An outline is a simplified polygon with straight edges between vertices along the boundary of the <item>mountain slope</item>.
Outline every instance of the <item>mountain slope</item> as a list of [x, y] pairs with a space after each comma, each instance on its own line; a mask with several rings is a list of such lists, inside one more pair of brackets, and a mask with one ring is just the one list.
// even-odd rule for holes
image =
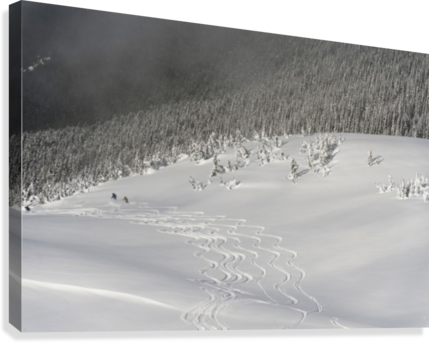
[[[420, 327], [429, 325], [429, 298], [426, 291], [428, 283], [429, 206], [421, 196], [398, 200], [396, 192], [379, 194], [374, 183], [388, 183], [388, 173], [398, 183], [403, 179], [414, 178], [416, 173], [429, 175], [429, 141], [424, 139], [346, 134], [344, 143], [335, 148], [327, 177], [309, 170], [305, 154], [299, 154], [302, 141], [313, 141], [316, 137], [293, 136], [273, 151], [277, 158], [282, 150], [288, 159], [273, 159], [261, 167], [255, 158], [258, 142], [245, 143], [246, 148], [254, 152], [247, 166], [209, 179], [213, 159], [194, 164], [185, 156], [177, 163], [145, 176], [136, 176], [113, 181], [57, 202], [37, 206], [23, 214], [23, 314], [25, 331], [174, 330], [395, 327]], [[287, 178], [293, 157], [299, 166], [296, 184]], [[235, 161], [235, 150], [217, 156], [222, 165]], [[207, 186], [201, 191], [193, 191], [188, 181], [190, 175]], [[379, 163], [369, 167], [366, 161], [370, 148]], [[220, 177], [233, 190], [220, 184]], [[125, 196], [130, 200], [129, 205], [120, 200]], [[110, 199], [113, 192], [119, 199]], [[228, 183], [233, 177], [238, 183]]]

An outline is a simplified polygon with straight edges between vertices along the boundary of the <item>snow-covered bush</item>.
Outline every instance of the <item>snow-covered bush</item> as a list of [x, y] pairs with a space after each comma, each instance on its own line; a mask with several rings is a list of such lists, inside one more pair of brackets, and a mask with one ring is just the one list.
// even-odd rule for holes
[[393, 179], [391, 175], [389, 174], [388, 176], [389, 182], [386, 188], [386, 191], [389, 192], [395, 189], [396, 189], [397, 186], [396, 185], [393, 181]]
[[262, 166], [270, 162], [271, 158], [270, 152], [265, 144], [263, 144], [260, 148], [258, 145], [256, 156], [259, 161], [259, 165]]
[[404, 179], [403, 181], [402, 179], [401, 184], [398, 188], [397, 186], [397, 193], [399, 198], [404, 199], [409, 198], [410, 190], [411, 185], [409, 181], [407, 183]]
[[190, 183], [193, 190], [196, 191], [201, 191], [207, 186], [203, 184], [203, 183], [196, 180], [191, 176], [189, 182]]
[[321, 177], [325, 177], [329, 175], [331, 171], [331, 168], [327, 165], [322, 166], [319, 170], [319, 173], [323, 176]]
[[400, 185], [395, 184], [391, 175], [388, 175], [388, 179], [389, 181], [387, 185], [383, 184], [375, 183], [376, 187], [379, 193], [388, 193], [396, 190], [397, 196], [400, 199], [407, 199], [413, 197], [417, 197], [422, 196], [424, 202], [426, 202], [426, 196], [425, 194], [429, 192], [429, 179], [418, 174], [414, 177], [416, 178], [407, 180], [402, 179]]
[[307, 158], [306, 158], [309, 168], [315, 172], [320, 174], [324, 177], [330, 174], [331, 168], [329, 164], [332, 160], [335, 154], [339, 152], [339, 146], [344, 143], [344, 139], [336, 136], [332, 134], [320, 134], [316, 136], [314, 141], [308, 142], [305, 141], [301, 143], [300, 152], [302, 154], [307, 154]]
[[300, 152], [301, 154], [305, 154], [309, 148], [310, 146], [310, 144], [305, 141], [304, 140], [301, 144]]
[[386, 186], [383, 184], [376, 183], [375, 185], [379, 192], [381, 194], [386, 192]]
[[236, 150], [236, 153], [237, 159], [245, 159], [249, 158], [251, 153], [250, 152], [247, 148], [242, 145]]
[[283, 151], [281, 151], [278, 158], [279, 160], [283, 161], [287, 159], [288, 159], [288, 155], [287, 157]]
[[239, 183], [235, 178], [235, 177], [230, 180], [226, 182], [223, 182], [223, 185], [227, 188], [225, 189], [232, 190], [236, 188], [240, 185], [240, 181]]

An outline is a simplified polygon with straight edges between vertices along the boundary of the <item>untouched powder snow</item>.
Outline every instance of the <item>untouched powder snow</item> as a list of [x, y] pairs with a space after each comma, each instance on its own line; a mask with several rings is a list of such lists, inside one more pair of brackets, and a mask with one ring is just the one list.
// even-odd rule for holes
[[[374, 327], [429, 327], [429, 205], [420, 197], [398, 199], [396, 192], [379, 194], [375, 183], [388, 183], [389, 173], [398, 185], [402, 179], [414, 179], [416, 173], [429, 176], [429, 140], [397, 137], [344, 134], [345, 142], [337, 148], [325, 177], [308, 169], [306, 154], [300, 154], [301, 143], [314, 140], [315, 136], [292, 136], [275, 153], [283, 151], [287, 159], [273, 159], [261, 166], [252, 156], [242, 168], [209, 178], [214, 159], [195, 164], [185, 157], [177, 163], [145, 176], [136, 176], [113, 181], [60, 201], [33, 207], [30, 212], [23, 212], [22, 244], [23, 326], [23, 331], [188, 330], [322, 328], [336, 329]], [[219, 163], [225, 167], [228, 161], [235, 162], [235, 149], [218, 155]], [[292, 157], [299, 165], [295, 185], [289, 178]], [[189, 182], [190, 176], [205, 186], [199, 191], [193, 190]], [[261, 142], [248, 142], [243, 145], [254, 152]], [[370, 167], [367, 162], [369, 149], [378, 162]], [[111, 199], [112, 192], [118, 194], [118, 200]], [[128, 205], [121, 200], [125, 196], [130, 200]]]

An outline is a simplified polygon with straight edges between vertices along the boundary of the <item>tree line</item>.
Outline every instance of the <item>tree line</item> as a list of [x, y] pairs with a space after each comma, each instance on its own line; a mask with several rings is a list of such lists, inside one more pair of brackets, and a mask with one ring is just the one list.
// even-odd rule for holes
[[[257, 34], [238, 42], [226, 59], [210, 59], [210, 63], [199, 67], [189, 66], [188, 71], [177, 75], [174, 67], [152, 94], [163, 94], [160, 101], [153, 101], [141, 111], [111, 118], [88, 125], [72, 126], [35, 131], [27, 131], [22, 134], [22, 191], [19, 186], [21, 142], [19, 135], [11, 137], [11, 189], [10, 204], [18, 204], [35, 196], [41, 201], [52, 201], [103, 181], [145, 172], [150, 165], [155, 168], [173, 163], [181, 153], [191, 154], [196, 146], [204, 147], [214, 134], [218, 141], [233, 142], [238, 130], [242, 136], [252, 140], [256, 132], [271, 137], [287, 133], [344, 132], [406, 136], [429, 138], [429, 56], [399, 51], [272, 35], [268, 40]], [[256, 42], [262, 49], [257, 52], [249, 47], [249, 41]], [[138, 99], [138, 94], [133, 91], [131, 98], [124, 95], [124, 99]]]

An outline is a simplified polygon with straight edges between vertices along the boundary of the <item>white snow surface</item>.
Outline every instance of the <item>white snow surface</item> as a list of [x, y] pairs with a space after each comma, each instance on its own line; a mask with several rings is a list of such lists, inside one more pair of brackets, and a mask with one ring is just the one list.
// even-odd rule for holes
[[[238, 170], [208, 179], [213, 164], [209, 160], [197, 165], [184, 158], [177, 163], [145, 176], [135, 176], [105, 183], [91, 190], [56, 202], [33, 207], [30, 212], [23, 212], [22, 244], [23, 332], [58, 331], [279, 329], [397, 327], [429, 327], [429, 203], [424, 203], [421, 197], [401, 200], [393, 193], [378, 194], [374, 183], [387, 183], [389, 173], [395, 181], [413, 178], [417, 173], [429, 176], [429, 140], [399, 137], [343, 134], [346, 140], [330, 164], [330, 174], [325, 177], [307, 170], [306, 155], [298, 154], [302, 141], [311, 141], [314, 137], [293, 136], [280, 148], [289, 158], [283, 161], [275, 160], [262, 166], [255, 162]], [[290, 171], [291, 156], [297, 160], [301, 174], [294, 185], [287, 177]], [[191, 176], [207, 185], [201, 192], [193, 192], [188, 181]], [[381, 163], [371, 167], [366, 163], [369, 149], [376, 156], [380, 155]], [[235, 161], [235, 151], [231, 150], [217, 157], [225, 166], [228, 160]], [[234, 178], [239, 186], [230, 190], [220, 183], [220, 176], [226, 182]], [[259, 142], [244, 143], [248, 149], [255, 149]], [[121, 200], [125, 195], [131, 201], [128, 205]], [[111, 193], [118, 194], [118, 200], [111, 200]]]

